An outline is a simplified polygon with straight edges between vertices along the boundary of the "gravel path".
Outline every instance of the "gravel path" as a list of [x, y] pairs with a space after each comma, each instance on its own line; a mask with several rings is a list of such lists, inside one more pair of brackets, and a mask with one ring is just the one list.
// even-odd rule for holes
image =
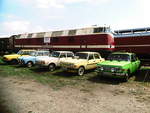
[[85, 84], [81, 86], [66, 86], [62, 88], [57, 90], [53, 89], [49, 86], [38, 83], [32, 80], [23, 79], [11, 77], [0, 77], [0, 92], [1, 92], [0, 96], [1, 104], [4, 109], [2, 113], [150, 113], [150, 106], [148, 103], [150, 102], [149, 89], [142, 88], [136, 87], [131, 87], [124, 85], [117, 85], [94, 83]]

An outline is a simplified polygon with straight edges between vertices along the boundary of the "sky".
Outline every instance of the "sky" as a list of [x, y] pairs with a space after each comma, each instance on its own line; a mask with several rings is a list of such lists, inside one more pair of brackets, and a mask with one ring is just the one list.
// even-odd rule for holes
[[93, 25], [102, 26], [110, 26], [112, 30], [125, 29], [137, 28], [150, 27], [150, 12], [149, 14], [150, 9], [149, 4], [150, 4], [150, 0], [0, 0], [0, 37], [10, 36], [16, 34], [28, 33], [37, 32], [43, 32], [59, 30], [72, 29], [89, 27]]

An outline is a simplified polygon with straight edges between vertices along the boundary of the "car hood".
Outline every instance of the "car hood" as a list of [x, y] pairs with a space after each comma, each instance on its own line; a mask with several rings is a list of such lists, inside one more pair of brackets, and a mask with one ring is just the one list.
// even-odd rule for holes
[[17, 59], [32, 59], [36, 57], [34, 56], [22, 56]]
[[98, 63], [98, 65], [105, 65], [109, 66], [107, 65], [112, 66], [120, 66], [118, 67], [122, 66], [121, 67], [126, 65], [131, 63], [128, 61], [106, 61], [108, 60]]
[[2, 57], [10, 58], [14, 57], [18, 57], [22, 55], [16, 54], [11, 54], [9, 55], [5, 55]]
[[66, 59], [63, 61], [60, 62], [64, 63], [77, 64], [88, 61], [85, 59], [75, 59], [69, 58], [71, 59]]
[[57, 60], [59, 58], [54, 57], [44, 56], [39, 56], [35, 59], [38, 61], [46, 61], [53, 60]]

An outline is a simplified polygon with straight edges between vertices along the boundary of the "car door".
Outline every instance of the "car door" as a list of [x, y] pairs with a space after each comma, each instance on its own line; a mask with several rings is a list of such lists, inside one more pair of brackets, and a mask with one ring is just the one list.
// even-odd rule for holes
[[58, 67], [60, 63], [60, 62], [66, 59], [66, 55], [67, 57], [66, 53], [60, 53], [57, 63]]
[[100, 55], [96, 53], [94, 55], [95, 61], [95, 65], [100, 62], [102, 61], [102, 59]]
[[137, 61], [133, 53], [131, 56], [131, 66], [130, 68], [131, 70], [130, 69], [131, 73], [135, 72], [137, 68]]
[[135, 63], [136, 61], [136, 69], [135, 72], [138, 68], [139, 70], [140, 62], [140, 61], [136, 55], [134, 53], [135, 61], [136, 59]]
[[92, 69], [96, 68], [95, 62], [96, 63], [94, 56], [94, 54], [89, 54], [89, 56], [87, 62], [87, 69]]

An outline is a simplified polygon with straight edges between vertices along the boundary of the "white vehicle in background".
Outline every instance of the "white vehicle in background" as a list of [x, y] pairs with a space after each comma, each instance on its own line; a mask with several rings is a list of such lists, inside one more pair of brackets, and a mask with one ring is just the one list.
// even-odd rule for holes
[[37, 66], [42, 68], [43, 67], [47, 67], [50, 71], [54, 71], [56, 67], [60, 66], [60, 61], [65, 61], [67, 59], [72, 59], [74, 57], [74, 53], [70, 51], [53, 51], [50, 56], [51, 57], [41, 57], [36, 59], [36, 64]]

